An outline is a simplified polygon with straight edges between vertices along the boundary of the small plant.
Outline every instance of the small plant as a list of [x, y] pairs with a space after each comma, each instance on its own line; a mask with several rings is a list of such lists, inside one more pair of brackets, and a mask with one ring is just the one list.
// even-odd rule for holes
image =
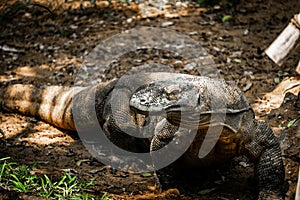
[[290, 121], [287, 125], [287, 126], [278, 125], [280, 126], [278, 127], [284, 129], [289, 128], [295, 124], [297, 123], [300, 118], [298, 117]]
[[[94, 185], [93, 180], [86, 180], [81, 178], [77, 176], [66, 173], [63, 174], [58, 181], [54, 181], [46, 175], [40, 177], [32, 173], [33, 168], [37, 167], [37, 163], [35, 163], [31, 166], [23, 165], [19, 166], [14, 162], [10, 162], [8, 157], [0, 159], [0, 187], [6, 190], [12, 190], [20, 192], [37, 194], [40, 196], [46, 197], [48, 199], [56, 199], [89, 200], [93, 200], [96, 198], [82, 191], [89, 187]], [[105, 194], [100, 200], [105, 200], [109, 197]]]

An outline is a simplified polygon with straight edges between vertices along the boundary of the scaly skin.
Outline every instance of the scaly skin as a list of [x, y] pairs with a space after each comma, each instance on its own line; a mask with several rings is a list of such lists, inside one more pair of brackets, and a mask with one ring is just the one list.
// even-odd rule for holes
[[[165, 117], [165, 129], [154, 134], [151, 145], [152, 151], [158, 150], [182, 133], [178, 133], [179, 127], [192, 130], [199, 130], [193, 142], [183, 157], [184, 161], [196, 166], [207, 164], [218, 164], [218, 161], [223, 162], [235, 156], [242, 155], [246, 155], [255, 165], [255, 172], [259, 182], [259, 199], [282, 199], [283, 195], [282, 187], [284, 182], [284, 170], [279, 143], [268, 124], [264, 122], [260, 122], [254, 119], [254, 114], [244, 94], [235, 86], [227, 83], [221, 80], [216, 80], [204, 77], [197, 77], [189, 75], [179, 75], [169, 74], [173, 79], [160, 80], [146, 85], [134, 93], [130, 101], [130, 105], [133, 110], [138, 113], [147, 114]], [[203, 146], [211, 147], [204, 158], [199, 158], [199, 154]], [[209, 133], [209, 127], [221, 128], [218, 133], [213, 131]], [[215, 138], [215, 142], [214, 140], [209, 138]]]

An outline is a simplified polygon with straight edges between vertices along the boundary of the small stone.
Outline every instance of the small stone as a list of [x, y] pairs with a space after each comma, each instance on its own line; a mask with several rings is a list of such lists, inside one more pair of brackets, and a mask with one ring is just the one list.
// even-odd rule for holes
[[75, 25], [73, 25], [68, 26], [72, 29], [77, 29], [79, 27]]
[[197, 35], [199, 33], [196, 31], [192, 31], [194, 32], [190, 32], [187, 34], [192, 36], [193, 35]]
[[178, 8], [180, 8], [182, 6], [182, 2], [176, 2], [175, 6]]
[[249, 90], [252, 86], [253, 85], [251, 81], [250, 83], [249, 83], [244, 87], [243, 88], [243, 92], [245, 92]]
[[24, 17], [31, 18], [32, 18], [32, 15], [30, 13], [26, 13], [25, 12]]
[[109, 6], [109, 1], [96, 1], [96, 5], [100, 7], [105, 8]]
[[218, 52], [222, 50], [221, 49], [217, 47], [213, 47], [214, 50]]
[[252, 71], [244, 71], [244, 75], [246, 76], [250, 76], [254, 74], [253, 73]]
[[99, 169], [94, 169], [89, 171], [89, 173], [94, 174], [95, 174], [101, 171], [101, 169], [97, 168]]
[[128, 18], [127, 21], [127, 23], [130, 23], [134, 20], [132, 18]]
[[194, 63], [190, 63], [184, 66], [184, 70], [189, 71], [193, 70], [196, 66], [196, 64]]
[[173, 65], [176, 67], [182, 67], [183, 66], [183, 62], [180, 60], [176, 60], [178, 61], [175, 61]]
[[247, 36], [249, 34], [249, 30], [247, 29], [245, 29], [243, 33], [244, 36]]
[[243, 52], [244, 51], [236, 51], [231, 53], [233, 54], [231, 55], [236, 56], [241, 56]]
[[172, 26], [174, 23], [171, 21], [166, 21], [168, 22], [163, 22], [161, 26], [163, 27]]
[[214, 10], [220, 10], [221, 8], [221, 6], [220, 5], [216, 5], [212, 8], [214, 8]]
[[245, 162], [241, 161], [239, 164], [244, 167], [245, 167], [245, 168], [249, 166], [250, 165]]

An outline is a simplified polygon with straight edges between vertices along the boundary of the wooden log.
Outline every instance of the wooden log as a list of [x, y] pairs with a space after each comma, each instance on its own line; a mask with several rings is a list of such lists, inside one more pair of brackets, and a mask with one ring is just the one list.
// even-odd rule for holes
[[294, 16], [289, 24], [282, 32], [272, 44], [267, 48], [266, 53], [274, 62], [280, 66], [281, 65], [282, 65], [285, 60], [290, 54], [293, 51], [300, 45], [300, 13]]

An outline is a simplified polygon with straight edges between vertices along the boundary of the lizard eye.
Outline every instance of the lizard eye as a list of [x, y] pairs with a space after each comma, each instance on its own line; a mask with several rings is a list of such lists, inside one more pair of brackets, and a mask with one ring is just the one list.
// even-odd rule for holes
[[136, 89], [135, 92], [143, 90], [147, 88], [147, 87], [151, 87], [153, 84], [152, 83], [148, 85], [143, 85]]
[[180, 91], [180, 87], [176, 85], [172, 86], [166, 87], [164, 89], [165, 93], [170, 94], [174, 94], [175, 95], [179, 93]]
[[178, 95], [180, 94], [180, 89], [179, 87], [175, 85], [176, 86], [172, 86], [166, 87], [164, 88], [164, 92], [165, 92], [169, 100], [174, 100], [178, 99]]

